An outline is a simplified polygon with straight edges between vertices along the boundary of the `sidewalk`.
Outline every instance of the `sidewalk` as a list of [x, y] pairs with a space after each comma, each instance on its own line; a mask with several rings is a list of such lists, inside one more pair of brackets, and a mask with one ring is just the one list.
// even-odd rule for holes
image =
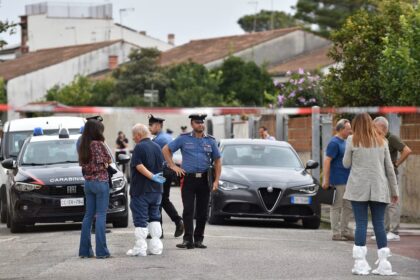
[[[411, 235], [420, 236], [420, 224], [416, 223], [402, 223], [400, 224], [399, 235], [402, 236], [409, 236]], [[322, 222], [330, 224], [330, 206], [328, 205], [323, 205], [322, 203], [321, 212], [321, 218]], [[371, 222], [369, 220], [368, 227], [368, 233], [369, 235], [373, 235], [373, 227]], [[355, 227], [355, 223], [351, 221], [350, 226], [350, 227], [354, 229]]]
[[[412, 223], [401, 223], [400, 225], [399, 234], [402, 240], [389, 242], [388, 241], [388, 245], [393, 253], [415, 259], [420, 260], [420, 224]], [[321, 220], [325, 223], [330, 224], [330, 205], [322, 205]], [[371, 249], [376, 250], [376, 241], [371, 240], [370, 236], [373, 235], [373, 228], [371, 222], [368, 223], [368, 229], [367, 246]], [[349, 226], [354, 229], [356, 224], [352, 221]]]

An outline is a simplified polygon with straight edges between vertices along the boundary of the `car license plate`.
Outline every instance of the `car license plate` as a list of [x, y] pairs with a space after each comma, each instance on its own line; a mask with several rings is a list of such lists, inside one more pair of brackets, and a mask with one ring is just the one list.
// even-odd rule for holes
[[60, 201], [61, 207], [66, 207], [79, 206], [83, 206], [84, 204], [84, 198], [72, 198], [70, 199], [61, 199]]
[[311, 204], [311, 199], [312, 201], [311, 197], [304, 197], [296, 196], [292, 196], [291, 199], [291, 203], [294, 204]]

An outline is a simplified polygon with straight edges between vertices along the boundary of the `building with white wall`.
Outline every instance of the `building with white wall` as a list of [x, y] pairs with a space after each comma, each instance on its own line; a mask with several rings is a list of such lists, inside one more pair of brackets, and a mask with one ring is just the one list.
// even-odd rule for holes
[[143, 31], [139, 32], [133, 29], [114, 23], [112, 15], [112, 4], [79, 4], [52, 2], [25, 5], [25, 15], [21, 16], [21, 53], [31, 52], [43, 49], [94, 43], [115, 40], [122, 40], [135, 45], [143, 47], [155, 47], [161, 51], [166, 51], [173, 47], [174, 41], [174, 34], [168, 34], [168, 42], [163, 41], [149, 36]]
[[[47, 90], [58, 84], [62, 85], [70, 83], [78, 75], [86, 76], [105, 71], [115, 69], [118, 65], [128, 61], [128, 56], [131, 50], [140, 47], [121, 40], [117, 40], [84, 45], [47, 49], [31, 52], [12, 60], [0, 63], [0, 75], [6, 82], [6, 87], [8, 104], [14, 108], [20, 107], [32, 102], [36, 102], [41, 100], [45, 97]], [[8, 111], [7, 117], [9, 120], [19, 118], [19, 113], [12, 111]]]

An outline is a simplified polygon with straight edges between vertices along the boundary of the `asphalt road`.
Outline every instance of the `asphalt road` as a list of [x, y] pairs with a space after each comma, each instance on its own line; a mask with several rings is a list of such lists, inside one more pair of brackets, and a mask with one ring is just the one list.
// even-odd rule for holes
[[[113, 257], [108, 259], [81, 259], [77, 256], [80, 233], [80, 224], [39, 225], [25, 233], [12, 235], [3, 223], [0, 227], [0, 279], [219, 279], [360, 279], [360, 276], [353, 276], [350, 271], [353, 264], [351, 254], [352, 242], [334, 242], [330, 240], [330, 231], [326, 229], [314, 230], [305, 230], [299, 225], [292, 225], [277, 221], [232, 221], [223, 226], [207, 226], [205, 242], [209, 249], [182, 250], [175, 247], [182, 239], [173, 237], [174, 226], [165, 213], [164, 218], [164, 251], [161, 256], [127, 257], [125, 253], [134, 243], [133, 226], [125, 229], [113, 229], [107, 236], [108, 246]], [[367, 276], [362, 279], [420, 279], [420, 261], [396, 254], [391, 259], [392, 265], [399, 275], [392, 277]], [[173, 188], [171, 196], [178, 210], [182, 210], [179, 192], [179, 188]], [[372, 267], [376, 258], [376, 250], [370, 249], [368, 253], [368, 260]]]

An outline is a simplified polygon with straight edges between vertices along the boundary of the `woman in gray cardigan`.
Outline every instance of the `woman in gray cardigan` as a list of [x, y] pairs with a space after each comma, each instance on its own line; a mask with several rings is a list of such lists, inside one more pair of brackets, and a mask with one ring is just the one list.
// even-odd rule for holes
[[351, 169], [345, 191], [344, 198], [351, 201], [356, 224], [355, 237], [355, 244], [353, 248], [353, 256], [355, 263], [351, 273], [361, 275], [368, 275], [371, 268], [366, 260], [367, 247], [366, 246], [366, 238], [368, 219], [368, 207], [370, 208], [372, 216], [372, 221], [376, 238], [378, 250], [378, 268], [372, 271], [374, 274], [387, 275], [394, 275], [391, 265], [387, 259], [390, 255], [390, 251], [387, 245], [387, 240], [384, 225], [384, 215], [387, 204], [394, 203], [398, 200], [398, 187], [396, 178], [390, 156], [388, 145], [385, 139], [375, 129], [371, 117], [366, 113], [357, 115], [352, 122], [353, 135], [348, 137], [343, 162], [344, 167]]

